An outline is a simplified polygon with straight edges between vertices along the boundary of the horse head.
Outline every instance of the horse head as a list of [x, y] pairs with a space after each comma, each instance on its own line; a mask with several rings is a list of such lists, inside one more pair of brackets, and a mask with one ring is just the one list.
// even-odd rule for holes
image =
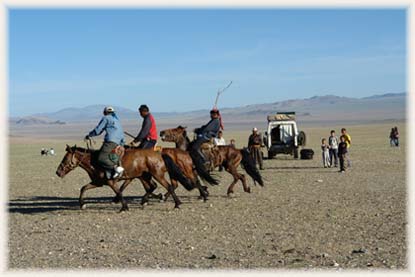
[[68, 173], [74, 169], [79, 165], [81, 161], [77, 158], [76, 153], [76, 145], [73, 147], [68, 146], [70, 145], [66, 145], [66, 153], [58, 167], [56, 173], [58, 176], [62, 178]]
[[160, 139], [161, 137], [162, 141], [171, 142], [177, 142], [182, 138], [187, 136], [186, 128], [188, 127], [179, 125], [177, 128], [173, 128], [160, 131]]

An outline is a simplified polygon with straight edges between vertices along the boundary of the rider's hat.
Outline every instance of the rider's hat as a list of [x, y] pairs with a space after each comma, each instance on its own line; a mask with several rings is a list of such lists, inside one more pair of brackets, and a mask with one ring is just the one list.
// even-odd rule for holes
[[210, 112], [210, 114], [219, 114], [219, 110], [217, 108], [213, 108]]
[[251, 130], [253, 131], [257, 131], [259, 130], [255, 127]]
[[108, 106], [104, 108], [104, 112], [109, 113], [115, 112], [115, 110], [112, 106]]

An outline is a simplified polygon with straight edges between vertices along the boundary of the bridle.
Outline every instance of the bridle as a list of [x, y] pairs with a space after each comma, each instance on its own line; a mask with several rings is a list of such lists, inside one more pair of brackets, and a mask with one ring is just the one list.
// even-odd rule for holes
[[[70, 162], [70, 163], [64, 165], [63, 168], [64, 172], [68, 172], [71, 171], [77, 167], [86, 159], [87, 155], [83, 155], [85, 156], [81, 159], [78, 159], [78, 162], [74, 162], [75, 154], [77, 150], [76, 151], [76, 148], [74, 152], [71, 152], [72, 156]], [[84, 154], [86, 154], [88, 150], [86, 148]], [[70, 169], [67, 171], [65, 170]]]

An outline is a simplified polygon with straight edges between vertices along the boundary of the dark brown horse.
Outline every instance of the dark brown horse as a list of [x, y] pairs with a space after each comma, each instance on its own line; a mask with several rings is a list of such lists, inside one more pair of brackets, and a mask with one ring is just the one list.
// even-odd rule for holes
[[[91, 150], [78, 147], [71, 147], [67, 145], [66, 153], [56, 172], [57, 175], [62, 178], [68, 173], [79, 166], [87, 172], [90, 178], [90, 182], [82, 187], [80, 192], [79, 201], [81, 209], [85, 208], [85, 204], [83, 199], [84, 191], [106, 185], [110, 186], [122, 204], [121, 211], [128, 210], [128, 206], [122, 195], [122, 191], [129, 185], [134, 178], [139, 178], [146, 187], [146, 193], [143, 197], [142, 204], [148, 200], [152, 186], [148, 178], [144, 177], [149, 173], [172, 195], [175, 202], [175, 208], [178, 208], [181, 203], [174, 191], [173, 185], [169, 184], [163, 175], [167, 172], [189, 188], [193, 188], [191, 183], [186, 178], [168, 155], [165, 155], [151, 149], [126, 149], [122, 160], [122, 164], [125, 170], [121, 177], [114, 180], [107, 180], [104, 169], [97, 164], [98, 151]], [[116, 183], [123, 180], [126, 182], [119, 189]]]
[[[254, 182], [258, 182], [262, 187], [264, 184], [262, 178], [253, 161], [249, 154], [249, 152], [246, 148], [242, 149], [237, 149], [232, 146], [216, 146], [206, 152], [207, 156], [212, 155], [213, 166], [216, 167], [222, 164], [228, 173], [232, 175], [234, 179], [228, 189], [227, 194], [229, 195], [234, 193], [234, 187], [238, 180], [241, 181], [245, 192], [250, 192], [250, 187], [247, 185], [245, 175], [238, 173], [237, 169], [241, 162], [247, 174], [253, 178]], [[190, 139], [187, 136], [186, 127], [178, 126], [178, 127], [161, 131], [160, 136], [163, 141], [174, 142], [177, 148], [188, 150], [191, 143]]]

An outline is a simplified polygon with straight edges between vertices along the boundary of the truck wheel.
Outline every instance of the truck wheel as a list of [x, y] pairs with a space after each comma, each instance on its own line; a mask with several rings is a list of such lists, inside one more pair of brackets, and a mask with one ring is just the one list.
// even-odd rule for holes
[[296, 148], [293, 150], [294, 154], [294, 159], [298, 159], [299, 157], [299, 152], [298, 148]]
[[268, 159], [272, 159], [275, 155], [272, 151], [268, 151]]
[[298, 145], [303, 146], [303, 147], [306, 146], [306, 136], [305, 132], [301, 131], [300, 131], [298, 135]]

